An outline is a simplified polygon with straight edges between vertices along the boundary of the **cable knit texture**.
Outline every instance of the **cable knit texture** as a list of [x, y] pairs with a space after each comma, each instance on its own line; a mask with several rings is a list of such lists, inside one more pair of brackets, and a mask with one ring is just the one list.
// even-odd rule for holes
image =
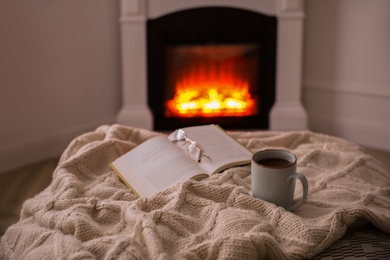
[[[64, 152], [54, 173], [51, 184], [42, 192], [24, 203], [19, 222], [9, 227], [1, 239], [0, 258], [11, 259], [223, 259], [297, 259], [313, 257], [344, 235], [347, 229], [363, 222], [370, 222], [386, 233], [390, 233], [390, 175], [379, 162], [369, 155], [359, 146], [338, 138], [306, 131], [281, 132], [269, 131], [227, 132], [253, 152], [268, 148], [282, 148], [295, 153], [298, 158], [298, 171], [306, 175], [309, 183], [308, 201], [293, 213], [251, 196], [250, 165], [231, 168], [201, 181], [189, 180], [175, 184], [154, 196], [138, 199], [108, 165], [112, 161], [144, 141], [162, 133], [117, 125], [100, 127], [73, 140]], [[301, 186], [297, 185], [296, 194], [298, 200], [301, 193]]]

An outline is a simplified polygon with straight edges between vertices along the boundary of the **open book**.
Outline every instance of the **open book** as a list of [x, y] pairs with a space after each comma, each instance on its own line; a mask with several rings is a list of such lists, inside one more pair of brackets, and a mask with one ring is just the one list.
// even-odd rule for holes
[[142, 197], [151, 195], [166, 188], [175, 183], [192, 178], [197, 180], [222, 171], [230, 167], [247, 164], [251, 161], [252, 153], [233, 138], [217, 125], [216, 124], [196, 126], [179, 129], [172, 133], [168, 137], [161, 135], [149, 139], [115, 160], [110, 165], [119, 176], [130, 188], [137, 196]]

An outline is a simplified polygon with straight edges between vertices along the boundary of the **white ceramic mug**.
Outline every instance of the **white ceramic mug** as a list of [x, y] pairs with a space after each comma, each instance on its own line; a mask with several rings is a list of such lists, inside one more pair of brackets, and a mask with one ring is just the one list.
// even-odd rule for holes
[[[290, 211], [297, 209], [306, 201], [308, 192], [308, 185], [306, 177], [302, 174], [296, 173], [297, 163], [297, 159], [295, 155], [285, 150], [263, 150], [256, 153], [252, 156], [251, 166], [252, 196], [273, 203], [278, 206], [280, 206]], [[295, 180], [298, 179], [302, 185], [303, 194], [301, 199], [294, 204]]]

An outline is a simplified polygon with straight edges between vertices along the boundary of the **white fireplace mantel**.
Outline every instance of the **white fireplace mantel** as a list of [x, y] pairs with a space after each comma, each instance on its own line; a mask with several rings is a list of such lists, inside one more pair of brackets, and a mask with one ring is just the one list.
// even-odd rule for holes
[[307, 129], [307, 114], [301, 102], [302, 85], [301, 81], [302, 51], [304, 8], [304, 0], [185, 0], [121, 0], [120, 24], [121, 28], [122, 72], [122, 107], [117, 116], [117, 123], [153, 130], [153, 116], [147, 104], [147, 61], [146, 20], [156, 18], [170, 13], [193, 8], [214, 6], [240, 8], [255, 11], [267, 15], [274, 16], [278, 19], [276, 82], [276, 101], [270, 113], [270, 130], [290, 130]]

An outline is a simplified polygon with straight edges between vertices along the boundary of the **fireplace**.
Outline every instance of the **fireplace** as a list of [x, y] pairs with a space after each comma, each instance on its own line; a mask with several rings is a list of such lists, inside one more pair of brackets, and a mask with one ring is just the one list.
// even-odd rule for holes
[[168, 0], [121, 0], [122, 57], [123, 91], [123, 106], [117, 117], [117, 123], [157, 130], [169, 130], [189, 125], [216, 123], [227, 129], [270, 129], [277, 130], [306, 129], [306, 113], [300, 101], [301, 85], [301, 57], [303, 6], [303, 1], [295, 0], [260, 0], [226, 1], [216, 0], [190, 1]]

